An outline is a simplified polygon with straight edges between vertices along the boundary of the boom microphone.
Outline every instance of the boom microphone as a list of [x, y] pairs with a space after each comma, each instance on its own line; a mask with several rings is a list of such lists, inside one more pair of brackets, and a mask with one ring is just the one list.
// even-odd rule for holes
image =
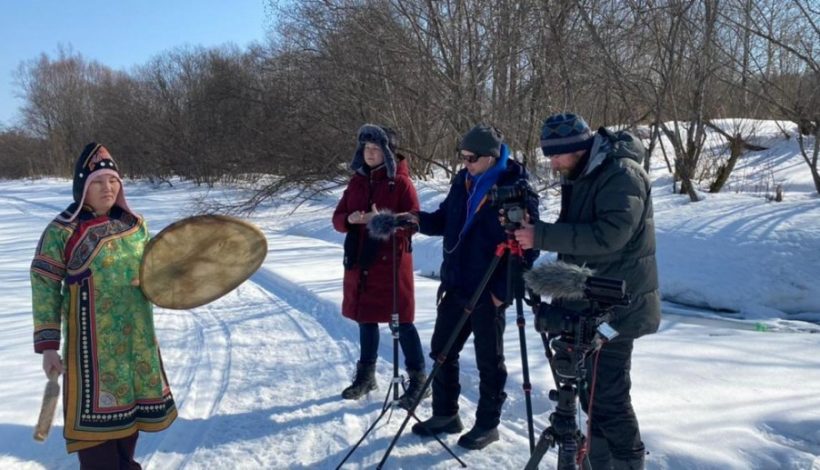
[[383, 241], [389, 240], [394, 231], [401, 228], [415, 225], [415, 222], [410, 218], [401, 214], [396, 214], [388, 210], [381, 210], [374, 215], [367, 224], [367, 228], [371, 238]]
[[589, 268], [557, 261], [555, 262], [542, 264], [532, 269], [523, 275], [527, 285], [531, 290], [542, 295], [571, 300], [579, 300], [584, 299], [608, 305], [626, 306], [631, 302], [626, 290], [626, 284], [623, 280], [594, 276], [595, 272]]
[[393, 232], [398, 226], [398, 219], [394, 213], [388, 210], [384, 210], [376, 213], [367, 224], [367, 228], [369, 232], [370, 237], [379, 240], [384, 241], [389, 240]]
[[587, 267], [570, 264], [560, 261], [549, 263], [543, 263], [526, 272], [523, 277], [529, 289], [541, 295], [570, 300], [577, 300], [584, 299], [587, 280], [594, 275], [594, 271]]

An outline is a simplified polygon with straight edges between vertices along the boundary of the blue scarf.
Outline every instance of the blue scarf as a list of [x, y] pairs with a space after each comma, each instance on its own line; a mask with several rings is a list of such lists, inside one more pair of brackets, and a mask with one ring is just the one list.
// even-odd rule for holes
[[470, 183], [468, 191], [467, 208], [467, 217], [463, 227], [459, 235], [459, 239], [465, 233], [471, 225], [486, 195], [489, 191], [496, 183], [501, 174], [506, 170], [509, 154], [509, 150], [506, 144], [502, 144], [500, 148], [500, 157], [496, 164], [483, 173], [474, 177], [467, 172], [466, 177]]

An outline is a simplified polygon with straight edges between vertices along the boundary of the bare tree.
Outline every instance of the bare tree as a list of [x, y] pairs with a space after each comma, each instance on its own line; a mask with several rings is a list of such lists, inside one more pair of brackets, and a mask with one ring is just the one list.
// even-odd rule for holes
[[24, 127], [35, 136], [44, 139], [47, 145], [41, 161], [37, 162], [38, 166], [56, 174], [70, 174], [75, 154], [92, 138], [93, 130], [92, 122], [93, 114], [92, 85], [103, 76], [109, 74], [110, 70], [95, 62], [88, 62], [80, 54], [74, 54], [71, 50], [60, 48], [57, 59], [52, 60], [43, 53], [39, 58], [20, 64], [16, 76], [25, 103], [21, 111]]
[[[268, 42], [245, 48], [187, 48], [165, 52], [129, 72], [115, 71], [63, 49], [53, 59], [45, 55], [21, 65], [17, 79], [25, 104], [21, 129], [0, 131], [5, 147], [0, 148], [0, 161], [12, 161], [22, 143], [39, 146], [32, 168], [50, 174], [67, 174], [76, 152], [89, 140], [105, 141], [128, 174], [165, 182], [175, 175], [208, 185], [220, 180], [238, 181], [257, 190], [252, 206], [297, 185], [303, 198], [346, 180], [357, 128], [366, 121], [389, 125], [400, 132], [402, 153], [408, 156], [414, 175], [425, 178], [437, 171], [452, 174], [461, 166], [455, 151], [459, 136], [479, 121], [499, 126], [518, 158], [532, 164], [542, 118], [555, 112], [575, 111], [595, 125], [627, 127], [649, 139], [650, 150], [659, 146], [682, 191], [695, 201], [701, 185], [718, 192], [749, 143], [746, 134], [725, 129], [729, 158], [704, 153], [706, 130], [716, 119], [741, 116], [789, 119], [797, 124], [802, 153], [820, 193], [817, 139], [820, 107], [817, 8], [815, 0], [535, 0], [306, 0], [294, 3], [270, 0], [271, 34]], [[538, 171], [544, 186], [551, 184], [549, 173]], [[0, 165], [17, 175], [22, 168]]]
[[747, 21], [741, 22], [732, 17], [724, 17], [726, 22], [763, 41], [766, 46], [766, 56], [752, 61], [753, 79], [746, 82], [742, 90], [771, 105], [774, 111], [797, 125], [797, 136], [803, 158], [811, 173], [816, 190], [820, 194], [820, 169], [818, 165], [818, 147], [817, 142], [820, 137], [820, 52], [820, 28], [817, 21], [820, 10], [812, 0], [794, 0], [785, 4], [775, 1], [761, 0], [750, 5], [751, 14]]

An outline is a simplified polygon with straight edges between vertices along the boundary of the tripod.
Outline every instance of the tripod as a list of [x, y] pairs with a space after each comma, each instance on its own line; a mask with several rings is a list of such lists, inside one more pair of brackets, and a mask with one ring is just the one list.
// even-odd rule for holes
[[[399, 398], [399, 388], [406, 392], [404, 385], [403, 378], [399, 373], [399, 341], [400, 337], [399, 328], [398, 297], [398, 278], [397, 247], [395, 230], [391, 233], [392, 247], [392, 290], [392, 308], [390, 328], [393, 339], [393, 376], [382, 406], [381, 412], [361, 437], [345, 456], [335, 469], [339, 470], [365, 439], [378, 423], [389, 411], [391, 415], [394, 408], [402, 408]], [[413, 412], [418, 404], [417, 400], [407, 412], [407, 417], [404, 422], [403, 427], [411, 417], [421, 422]], [[435, 435], [436, 440], [442, 445], [445, 450], [449, 453], [465, 467], [467, 466]], [[424, 395], [425, 388], [419, 396], [419, 401]]]
[[[541, 334], [542, 340], [556, 386], [555, 390], [550, 390], [549, 399], [556, 402], [555, 410], [549, 416], [550, 426], [543, 431], [535, 448], [524, 470], [534, 470], [549, 448], [558, 445], [558, 456], [557, 469], [562, 470], [590, 470], [591, 466], [585, 451], [586, 439], [577, 426], [576, 414], [579, 387], [586, 382], [586, 359], [593, 353], [597, 354], [604, 343], [618, 335], [617, 331], [612, 330], [606, 322], [610, 319], [615, 305], [629, 305], [628, 295], [615, 302], [602, 302], [596, 299], [590, 299], [591, 306], [589, 310], [579, 315], [559, 307], [552, 307], [556, 312], [565, 318], [573, 318], [570, 328], [559, 333]], [[590, 393], [590, 404], [594, 391], [595, 381], [593, 377]], [[592, 373], [596, 374], [597, 361]], [[588, 415], [587, 419], [591, 422], [592, 416]]]
[[[556, 389], [550, 391], [549, 398], [557, 403], [555, 409], [549, 416], [550, 425], [542, 432], [524, 470], [535, 470], [548, 449], [557, 445], [558, 449], [557, 469], [563, 470], [592, 469], [585, 455], [582, 460], [578, 461], [579, 451], [585, 444], [585, 438], [578, 427], [576, 417], [576, 407], [579, 386], [585, 381], [586, 371], [584, 362], [592, 347], [581, 343], [580, 335], [576, 335], [573, 344], [567, 343], [556, 337], [551, 340], [545, 333], [541, 333], [546, 355], [551, 366]], [[571, 366], [573, 373], [558, 373], [565, 366]], [[557, 353], [553, 354], [551, 345], [556, 347]], [[555, 365], [557, 361], [562, 361], [562, 366]]]
[[522, 275], [523, 250], [514, 237], [508, 232], [508, 243], [510, 257], [508, 261], [507, 284], [507, 298], [504, 303], [509, 306], [514, 299], [516, 310], [516, 323], [518, 328], [521, 359], [522, 363], [523, 382], [522, 386], [524, 393], [527, 419], [530, 454], [534, 452], [535, 444], [531, 396], [532, 386], [530, 381], [525, 330], [526, 321], [523, 313], [524, 291], [524, 285]]
[[[497, 246], [493, 258], [484, 274], [480, 283], [465, 307], [462, 314], [441, 351], [437, 356], [431, 372], [422, 388], [422, 394], [426, 391], [443, 365], [459, 334], [474, 310], [500, 261], [508, 253], [512, 254], [516, 259], [520, 259], [523, 252], [512, 234], [508, 234], [508, 239]], [[416, 401], [408, 412], [408, 416], [402, 423], [398, 431], [386, 450], [384, 455], [377, 467], [378, 470], [383, 467], [401, 435], [406, 427], [411, 415], [415, 417], [414, 412], [418, 404]], [[454, 457], [463, 467], [467, 466], [451, 452]], [[523, 312], [523, 307], [516, 298], [516, 302], [519, 309]], [[508, 269], [508, 277], [513, 272]], [[525, 381], [528, 381], [528, 372]], [[510, 282], [508, 278], [508, 287]]]

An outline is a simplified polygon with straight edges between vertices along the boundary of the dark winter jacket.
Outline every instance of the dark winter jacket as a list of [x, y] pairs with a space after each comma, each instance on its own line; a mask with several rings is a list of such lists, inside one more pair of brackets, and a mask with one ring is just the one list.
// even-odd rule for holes
[[[596, 134], [586, 167], [577, 179], [564, 181], [562, 188], [562, 210], [556, 223], [536, 223], [534, 247], [558, 253], [561, 261], [592, 268], [598, 276], [625, 280], [632, 302], [630, 306], [615, 310], [615, 317], [610, 323], [625, 338], [635, 338], [657, 331], [660, 320], [660, 299], [655, 251], [656, 246], [650, 180], [640, 164], [645, 155], [645, 149], [638, 139], [626, 132], [614, 134], [602, 128]], [[588, 307], [584, 301], [553, 301], [571, 309], [580, 310]]]
[[[398, 160], [395, 178], [389, 179], [384, 165], [373, 171], [359, 170], [352, 177], [333, 215], [333, 225], [336, 230], [347, 234], [345, 242], [345, 253], [344, 294], [342, 308], [343, 315], [360, 323], [389, 322], [393, 307], [393, 267], [392, 241], [377, 241], [370, 237], [365, 224], [348, 224], [347, 219], [350, 214], [356, 211], [370, 212], [373, 203], [380, 210], [386, 209], [396, 213], [418, 211], [419, 206], [417, 194], [410, 179], [407, 165], [404, 160]], [[397, 230], [395, 259], [398, 264], [398, 308], [401, 323], [413, 322], [415, 306], [412, 256], [410, 252], [410, 234], [405, 230]]]
[[[419, 214], [420, 232], [427, 235], [443, 235], [443, 259], [441, 267], [441, 289], [469, 298], [480, 285], [482, 279], [495, 255], [496, 247], [507, 239], [507, 234], [499, 222], [498, 208], [491, 206], [485, 199], [466, 232], [459, 236], [466, 219], [468, 194], [466, 183], [467, 169], [462, 169], [453, 179], [448, 195], [435, 212]], [[505, 300], [507, 291], [506, 280], [506, 258], [495, 270], [482, 296], [482, 301], [488, 301], [490, 292], [500, 300]], [[505, 171], [500, 176], [495, 186], [500, 187], [513, 185], [519, 180], [527, 180], [528, 176], [525, 169], [517, 162], [510, 160]], [[538, 197], [533, 193], [526, 199], [527, 210], [532, 220], [538, 220]], [[525, 268], [531, 266], [539, 253], [535, 250], [527, 250], [524, 254]]]

